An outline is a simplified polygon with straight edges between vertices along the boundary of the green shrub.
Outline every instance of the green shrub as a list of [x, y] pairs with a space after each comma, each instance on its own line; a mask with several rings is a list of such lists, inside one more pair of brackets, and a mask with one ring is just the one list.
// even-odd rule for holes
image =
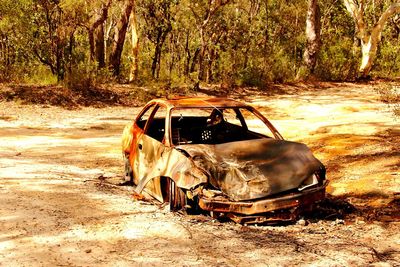
[[289, 56], [283, 49], [281, 49], [271, 56], [272, 63], [271, 61], [271, 67], [269, 75], [270, 81], [280, 83], [292, 81], [294, 80], [295, 76], [294, 64], [292, 59]]
[[324, 80], [342, 81], [347, 80], [354, 80], [357, 76], [358, 63], [359, 59], [359, 55], [358, 51], [353, 52], [353, 44], [351, 39], [345, 39], [344, 39], [334, 43], [329, 42], [323, 45], [320, 51], [315, 72], [317, 76]]
[[239, 76], [236, 82], [237, 85], [240, 86], [261, 87], [265, 85], [264, 75], [263, 70], [256, 66], [251, 66], [241, 71], [238, 76]]
[[58, 84], [57, 83], [57, 79], [56, 75], [53, 75], [48, 67], [40, 64], [39, 64], [34, 67], [31, 67], [26, 73], [22, 75], [22, 82], [28, 84], [33, 84], [41, 86]]
[[76, 90], [84, 90], [92, 88], [96, 88], [98, 85], [110, 83], [114, 81], [111, 71], [106, 68], [103, 68], [98, 70], [96, 64], [88, 64], [82, 62], [73, 67], [70, 73], [67, 74], [63, 82], [66, 87]]
[[396, 77], [400, 76], [400, 48], [397, 42], [393, 43], [389, 42], [382, 42], [382, 43], [378, 51], [374, 66], [372, 70], [372, 75], [384, 78], [389, 78]]

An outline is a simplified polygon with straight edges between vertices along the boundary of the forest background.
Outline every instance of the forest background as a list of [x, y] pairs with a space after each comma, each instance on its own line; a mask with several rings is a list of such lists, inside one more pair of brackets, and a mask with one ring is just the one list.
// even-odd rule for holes
[[399, 1], [375, 0], [328, 0], [324, 1], [250, 0], [157, 0], [153, 1], [145, 0], [1, 0], [0, 9], [0, 82], [14, 82], [43, 85], [58, 84], [73, 88], [78, 88], [108, 83], [133, 83], [137, 85], [162, 84], [169, 88], [187, 86], [197, 88], [203, 84], [219, 84], [225, 88], [236, 86], [254, 86], [262, 88], [269, 82], [282, 83], [310, 79], [326, 81], [349, 81], [374, 78], [395, 78], [400, 76], [400, 5]]

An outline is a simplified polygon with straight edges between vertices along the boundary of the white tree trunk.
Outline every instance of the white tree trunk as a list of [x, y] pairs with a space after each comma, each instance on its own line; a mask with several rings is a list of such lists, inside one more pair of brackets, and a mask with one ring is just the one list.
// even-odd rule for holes
[[306, 24], [306, 36], [307, 40], [306, 47], [303, 57], [304, 62], [310, 72], [313, 73], [316, 64], [317, 56], [319, 51], [320, 45], [320, 13], [318, 4], [317, 0], [308, 0], [308, 8]]
[[376, 56], [378, 45], [380, 38], [377, 38], [377, 36], [372, 36], [372, 35], [368, 38], [367, 42], [362, 41], [361, 44], [362, 59], [360, 64], [359, 71], [362, 77], [367, 77], [369, 73], [372, 68], [373, 62]]
[[366, 24], [364, 20], [364, 11], [365, 7], [364, 5], [364, 1], [360, 1], [359, 6], [355, 0], [343, 0], [345, 6], [347, 10], [353, 18], [355, 22], [356, 28], [358, 31], [357, 39], [358, 37], [361, 41], [362, 58], [359, 70], [361, 77], [367, 77], [372, 68], [374, 59], [375, 59], [379, 43], [381, 39], [381, 34], [383, 30], [385, 24], [389, 17], [396, 13], [400, 12], [400, 0], [392, 4], [383, 12], [378, 21], [373, 27], [369, 35]]
[[133, 82], [137, 78], [138, 66], [138, 59], [139, 45], [139, 41], [137, 25], [136, 14], [135, 1], [133, 0], [133, 7], [132, 9], [130, 22], [131, 30], [132, 51], [131, 58], [131, 65], [129, 78], [129, 82]]
[[368, 75], [369, 72], [372, 67], [373, 56], [371, 52], [372, 43], [371, 45], [371, 39], [369, 39], [367, 43], [362, 42], [361, 45], [362, 58], [360, 67], [359, 68], [359, 72], [364, 76]]

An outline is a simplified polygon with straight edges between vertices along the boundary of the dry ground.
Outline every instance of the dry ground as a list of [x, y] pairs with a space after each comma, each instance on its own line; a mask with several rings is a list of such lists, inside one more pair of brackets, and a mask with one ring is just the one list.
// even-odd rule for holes
[[[25, 105], [13, 102], [0, 101], [0, 266], [147, 266], [167, 264], [185, 266], [400, 266], [400, 207], [399, 203], [400, 183], [400, 125], [386, 104], [381, 103], [373, 85], [347, 84], [320, 84], [311, 89], [304, 85], [298, 85], [275, 88], [280, 94], [271, 95], [249, 90], [243, 91], [237, 90], [231, 96], [259, 107], [287, 139], [305, 142], [326, 165], [331, 183], [327, 191], [333, 196], [314, 213], [297, 224], [276, 226], [242, 226], [227, 222], [219, 222], [205, 216], [187, 216], [169, 213], [165, 207], [152, 202], [134, 199], [128, 187], [112, 186], [121, 180], [123, 171], [119, 139], [124, 125], [135, 117], [139, 109], [118, 106], [101, 108], [87, 107], [73, 110], [41, 104], [37, 105]], [[205, 89], [206, 94], [216, 93]]]

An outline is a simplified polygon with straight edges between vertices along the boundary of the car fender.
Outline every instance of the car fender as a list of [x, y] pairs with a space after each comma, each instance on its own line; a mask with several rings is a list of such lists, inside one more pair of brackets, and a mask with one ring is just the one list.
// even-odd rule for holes
[[122, 143], [121, 141], [122, 149], [123, 153], [127, 153], [126, 154], [130, 153], [133, 139], [133, 132], [134, 124], [132, 123], [128, 123], [124, 128], [122, 136]]
[[201, 169], [197, 168], [191, 158], [188, 157], [183, 153], [174, 148], [168, 147], [164, 147], [161, 157], [151, 171], [146, 174], [140, 179], [138, 184], [135, 189], [136, 192], [139, 193], [143, 190], [147, 183], [152, 180], [159, 177], [169, 177], [175, 182], [178, 187], [188, 190], [197, 186], [208, 182], [208, 177]]

